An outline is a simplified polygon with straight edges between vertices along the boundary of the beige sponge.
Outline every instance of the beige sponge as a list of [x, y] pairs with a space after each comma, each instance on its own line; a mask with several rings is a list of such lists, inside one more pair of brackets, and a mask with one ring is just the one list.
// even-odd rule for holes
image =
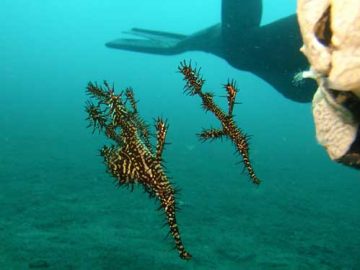
[[316, 79], [319, 87], [313, 99], [313, 114], [316, 130], [316, 136], [320, 144], [324, 146], [330, 158], [360, 169], [360, 140], [359, 136], [360, 108], [360, 0], [298, 0], [297, 10], [298, 20], [304, 44], [301, 49], [311, 65], [309, 74]]

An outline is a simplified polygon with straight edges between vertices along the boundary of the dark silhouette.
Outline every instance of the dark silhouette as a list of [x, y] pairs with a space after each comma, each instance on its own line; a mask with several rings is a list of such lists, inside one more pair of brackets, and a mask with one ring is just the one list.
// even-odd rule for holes
[[308, 64], [306, 59], [299, 51], [302, 41], [297, 21], [296, 14], [278, 20], [264, 26], [260, 26], [262, 14], [262, 0], [222, 0], [222, 22], [188, 36], [186, 35], [137, 28], [125, 33], [141, 37], [137, 39], [131, 38], [122, 38], [106, 43], [107, 47], [118, 49], [147, 53], [165, 55], [179, 54], [186, 51], [205, 51], [216, 55], [224, 59], [235, 68], [248, 71], [262, 78], [270, 84], [285, 97], [298, 102], [311, 102], [317, 84], [312, 80], [303, 81], [299, 84], [293, 84], [293, 78], [296, 73], [302, 70], [308, 69]]

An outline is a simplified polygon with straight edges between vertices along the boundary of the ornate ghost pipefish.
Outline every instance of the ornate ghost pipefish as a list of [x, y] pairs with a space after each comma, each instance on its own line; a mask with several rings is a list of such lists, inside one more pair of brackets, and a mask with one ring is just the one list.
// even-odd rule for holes
[[187, 260], [191, 259], [191, 255], [185, 249], [182, 242], [176, 219], [176, 209], [175, 190], [165, 173], [162, 161], [162, 157], [168, 125], [165, 121], [159, 118], [155, 121], [156, 134], [157, 142], [155, 147], [151, 146], [149, 127], [139, 116], [133, 90], [129, 88], [119, 94], [115, 94], [114, 87], [110, 87], [108, 83], [104, 82], [105, 87], [98, 86], [97, 84], [89, 83], [87, 87], [87, 92], [97, 103], [87, 102], [86, 109], [91, 126], [95, 130], [103, 131], [108, 138], [116, 144], [109, 147], [105, 145], [100, 151], [101, 155], [104, 159], [108, 173], [115, 177], [119, 186], [129, 186], [133, 188], [134, 184], [141, 184], [150, 197], [155, 197], [160, 203], [160, 209], [164, 210], [170, 230], [170, 232], [175, 242], [175, 246], [179, 253], [180, 258]]
[[198, 69], [192, 67], [190, 62], [188, 65], [185, 60], [179, 64], [178, 71], [182, 73], [186, 82], [184, 89], [186, 93], [192, 96], [197, 95], [201, 98], [203, 110], [212, 112], [222, 125], [222, 129], [214, 129], [214, 128], [203, 130], [198, 136], [204, 141], [211, 139], [226, 137], [232, 141], [237, 151], [243, 157], [243, 162], [251, 180], [254, 184], [259, 185], [261, 181], [256, 175], [250, 161], [249, 154], [248, 136], [244, 134], [242, 130], [236, 126], [233, 116], [233, 107], [234, 109], [236, 95], [238, 91], [234, 80], [230, 81], [223, 86], [227, 92], [228, 109], [227, 113], [215, 104], [212, 93], [202, 91], [202, 88], [205, 81], [201, 76]]

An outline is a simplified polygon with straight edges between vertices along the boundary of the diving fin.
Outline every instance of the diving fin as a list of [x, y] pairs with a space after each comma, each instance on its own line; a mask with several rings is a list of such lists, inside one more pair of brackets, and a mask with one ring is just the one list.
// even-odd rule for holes
[[111, 48], [127, 50], [148, 53], [166, 55], [171, 55], [181, 53], [183, 50], [180, 49], [179, 43], [188, 37], [185, 35], [167, 32], [144, 29], [138, 28], [134, 28], [129, 31], [122, 33], [136, 36], [141, 38], [122, 38], [111, 41], [105, 44], [107, 47]]

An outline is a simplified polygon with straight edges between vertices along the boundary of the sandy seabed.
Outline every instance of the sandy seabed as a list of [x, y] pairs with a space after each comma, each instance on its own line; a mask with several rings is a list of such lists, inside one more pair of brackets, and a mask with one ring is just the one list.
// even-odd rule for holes
[[[356, 172], [336, 165], [327, 171], [312, 169], [297, 170], [299, 164], [271, 166], [261, 162], [256, 163], [264, 183], [259, 187], [254, 187], [235, 163], [232, 154], [227, 158], [213, 157], [218, 148], [201, 145], [176, 151], [176, 146], [167, 157], [170, 174], [182, 191], [179, 197], [180, 210], [178, 220], [184, 243], [193, 256], [192, 261], [183, 261], [179, 259], [171, 237], [166, 238], [167, 227], [162, 227], [164, 217], [161, 212], [157, 212], [158, 205], [145, 194], [139, 186], [134, 192], [122, 188], [118, 189], [106, 173], [99, 156], [89, 154], [94, 148], [80, 147], [75, 150], [86, 155], [81, 156], [70, 150], [59, 155], [56, 147], [38, 147], [37, 141], [27, 142], [27, 148], [21, 151], [21, 158], [14, 150], [11, 139], [2, 149], [1, 167], [0, 198], [0, 269], [345, 269], [360, 269], [359, 253], [360, 255], [360, 199], [355, 196], [360, 190]], [[349, 175], [340, 181], [337, 170], [342, 170]], [[212, 158], [204, 158], [203, 151], [207, 151]], [[325, 166], [329, 166], [330, 161], [324, 161]], [[189, 154], [194, 158], [189, 163]]]

